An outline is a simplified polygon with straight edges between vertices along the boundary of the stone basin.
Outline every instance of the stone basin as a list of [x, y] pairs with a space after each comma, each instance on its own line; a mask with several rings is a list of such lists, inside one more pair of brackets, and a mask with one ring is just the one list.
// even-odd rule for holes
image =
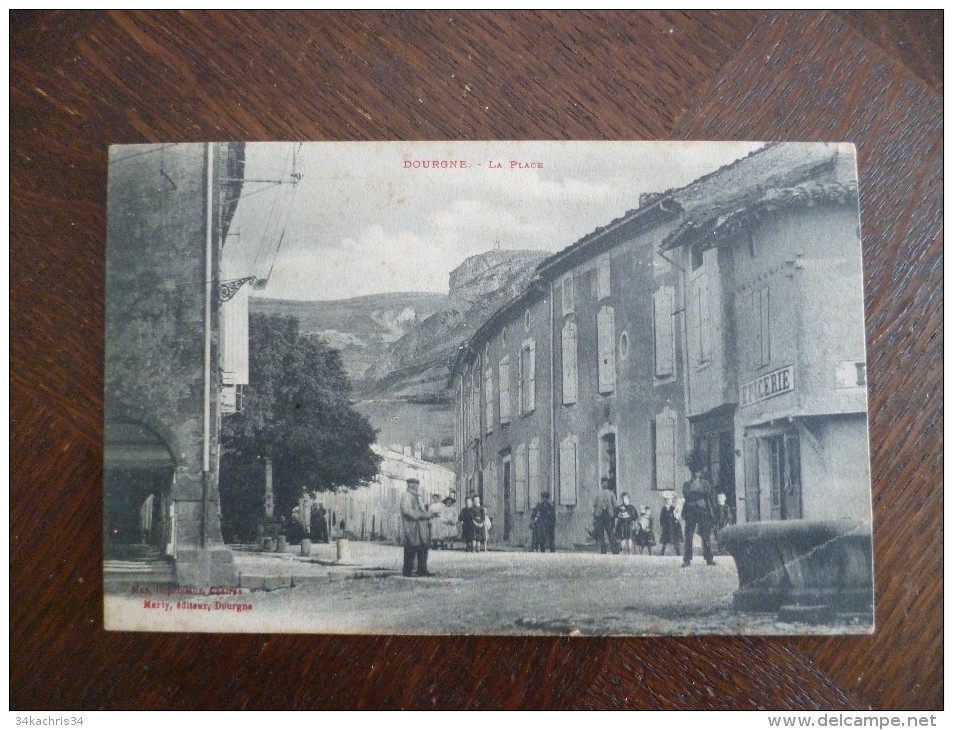
[[719, 544], [735, 559], [740, 585], [734, 597], [735, 610], [774, 612], [785, 606], [824, 606], [841, 613], [872, 613], [874, 598], [871, 524], [855, 520], [789, 520], [785, 521], [755, 522], [727, 527], [719, 532]]

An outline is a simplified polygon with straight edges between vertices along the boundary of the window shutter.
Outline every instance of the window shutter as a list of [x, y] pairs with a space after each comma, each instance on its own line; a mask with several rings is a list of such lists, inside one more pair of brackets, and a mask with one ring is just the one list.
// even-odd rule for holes
[[531, 341], [526, 351], [529, 360], [528, 367], [528, 376], [526, 400], [527, 403], [526, 412], [532, 412], [535, 408], [536, 359], [535, 354], [535, 341]]
[[563, 315], [568, 315], [574, 311], [574, 286], [573, 275], [569, 274], [563, 279], [562, 286], [562, 311]]
[[612, 307], [606, 306], [601, 308], [597, 316], [597, 331], [599, 362], [598, 369], [599, 393], [611, 393], [615, 388], [616, 367], [615, 361], [614, 311]]
[[598, 261], [598, 297], [600, 300], [610, 296], [610, 259], [608, 255]]
[[520, 349], [518, 356], [517, 399], [518, 412], [521, 413], [525, 412], [524, 401], [524, 388], [523, 384], [524, 378], [524, 361], [523, 350]]
[[479, 371], [475, 369], [471, 381], [471, 435], [474, 440], [479, 438], [480, 434], [480, 376]]
[[654, 302], [655, 338], [655, 371], [657, 377], [668, 377], [674, 375], [674, 337], [673, 314], [673, 290], [669, 287], [664, 287], [655, 293]]
[[524, 444], [520, 444], [516, 448], [513, 461], [514, 465], [514, 511], [519, 512], [524, 512], [527, 499], [526, 449]]
[[531, 440], [529, 444], [528, 453], [529, 506], [533, 506], [539, 502], [541, 489], [540, 488], [540, 479], [539, 440], [538, 437]]
[[570, 437], [560, 443], [560, 491], [559, 498], [562, 505], [575, 505], [577, 501], [576, 452], [576, 442]]
[[708, 283], [704, 277], [699, 281], [698, 288], [698, 298], [699, 346], [699, 362], [704, 363], [711, 360], [711, 349], [712, 323]]
[[771, 363], [770, 344], [770, 303], [769, 288], [765, 287], [759, 291], [760, 305], [760, 365], [765, 366]]
[[675, 420], [667, 416], [660, 416], [656, 422], [656, 465], [657, 481], [656, 488], [660, 490], [676, 490], [675, 449]]
[[510, 419], [510, 389], [509, 366], [508, 355], [500, 360], [499, 364], [500, 418], [500, 424], [508, 423]]
[[744, 439], [744, 455], [745, 461], [744, 465], [745, 483], [745, 509], [747, 521], [760, 521], [760, 490], [758, 449], [759, 439], [754, 437]]
[[577, 337], [576, 326], [574, 322], [568, 322], [563, 326], [562, 337], [562, 378], [563, 404], [569, 404], [576, 403], [578, 396]]
[[492, 433], [493, 429], [494, 421], [493, 405], [494, 401], [492, 373], [492, 368], [488, 365], [484, 374], [484, 391], [485, 413], [485, 421], [486, 433]]

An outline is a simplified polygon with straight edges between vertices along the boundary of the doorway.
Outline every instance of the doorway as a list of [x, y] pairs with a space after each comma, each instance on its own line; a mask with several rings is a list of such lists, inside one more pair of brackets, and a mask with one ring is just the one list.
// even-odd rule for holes
[[782, 434], [768, 437], [764, 439], [768, 461], [768, 473], [770, 490], [771, 518], [775, 520], [802, 519], [802, 498], [799, 437], [795, 431]]
[[602, 477], [607, 477], [612, 491], [617, 494], [617, 449], [616, 436], [615, 432], [607, 432], [600, 437], [600, 487]]
[[511, 470], [511, 457], [508, 455], [503, 457], [502, 464], [503, 500], [503, 541], [509, 541], [511, 530], [511, 503], [512, 499]]

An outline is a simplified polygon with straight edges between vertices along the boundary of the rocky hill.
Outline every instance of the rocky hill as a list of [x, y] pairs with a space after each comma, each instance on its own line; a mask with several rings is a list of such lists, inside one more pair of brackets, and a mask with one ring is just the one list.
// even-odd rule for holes
[[428, 402], [443, 401], [448, 398], [445, 388], [449, 365], [459, 345], [471, 336], [482, 323], [506, 301], [515, 295], [532, 274], [536, 265], [546, 255], [540, 251], [498, 251], [494, 250], [468, 258], [449, 276], [449, 295], [445, 307], [419, 323], [388, 347], [388, 358], [368, 371], [368, 378], [377, 381], [368, 392], [406, 400]]
[[250, 298], [250, 311], [276, 315], [292, 316], [298, 319], [301, 332], [321, 335], [329, 345], [340, 350], [345, 368], [354, 385], [359, 388], [365, 380], [368, 370], [387, 356], [388, 347], [436, 312], [446, 307], [447, 295], [433, 293], [386, 293], [331, 301], [308, 301], [273, 299], [258, 297]]
[[467, 258], [449, 277], [449, 295], [421, 293], [392, 293], [335, 301], [309, 302], [252, 298], [251, 311], [296, 316], [303, 332], [320, 334], [332, 346], [341, 350], [343, 362], [354, 384], [357, 406], [378, 430], [379, 443], [417, 445], [425, 457], [437, 462], [452, 458], [447, 449], [453, 437], [453, 404], [446, 388], [450, 365], [457, 348], [494, 312], [521, 289], [547, 252], [495, 250]]

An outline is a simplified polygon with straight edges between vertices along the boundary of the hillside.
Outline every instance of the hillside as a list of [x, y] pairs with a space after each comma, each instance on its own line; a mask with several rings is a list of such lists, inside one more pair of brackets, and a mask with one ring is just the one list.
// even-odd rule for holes
[[298, 319], [302, 333], [321, 335], [332, 347], [340, 350], [346, 371], [357, 387], [361, 386], [369, 369], [387, 357], [387, 348], [434, 313], [446, 306], [447, 296], [442, 293], [389, 293], [357, 297], [343, 300], [315, 301], [286, 300], [257, 297], [250, 298], [250, 312], [266, 314], [292, 316]]
[[426, 293], [390, 293], [333, 301], [300, 301], [251, 298], [251, 311], [296, 316], [303, 332], [318, 334], [341, 352], [344, 365], [354, 384], [356, 407], [367, 416], [378, 431], [381, 444], [418, 444], [426, 458], [437, 461], [453, 458], [446, 452], [453, 435], [453, 404], [446, 387], [450, 364], [458, 346], [468, 339], [485, 320], [523, 287], [547, 252], [494, 250], [468, 258], [449, 275], [449, 295]]

